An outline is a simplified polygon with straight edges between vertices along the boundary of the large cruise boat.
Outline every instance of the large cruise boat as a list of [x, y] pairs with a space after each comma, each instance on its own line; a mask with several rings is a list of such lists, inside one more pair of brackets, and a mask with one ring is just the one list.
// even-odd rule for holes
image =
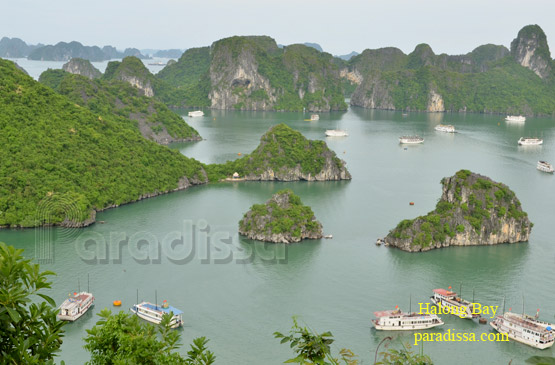
[[532, 145], [540, 145], [543, 143], [543, 139], [527, 137], [522, 137], [518, 140], [518, 144], [521, 145], [525, 146]]
[[537, 169], [541, 171], [549, 173], [553, 173], [554, 171], [554, 170], [553, 166], [549, 163], [545, 161], [538, 161], [537, 165]]
[[455, 131], [455, 127], [452, 125], [446, 125], [440, 124], [433, 128], [437, 131], [450, 133], [454, 133]]
[[75, 292], [72, 294], [70, 294], [69, 298], [65, 300], [59, 308], [59, 311], [56, 317], [60, 320], [69, 321], [74, 321], [81, 317], [93, 305], [95, 297], [91, 293], [85, 292]]
[[404, 330], [418, 330], [427, 329], [438, 326], [443, 325], [443, 321], [437, 315], [433, 314], [405, 313], [398, 309], [393, 310], [379, 311], [373, 313], [377, 319], [372, 319], [372, 322], [376, 330], [393, 330], [397, 331]]
[[435, 305], [442, 306], [452, 314], [461, 318], [466, 318], [470, 319], [479, 317], [479, 314], [474, 314], [474, 304], [459, 297], [456, 292], [444, 289], [433, 289], [433, 295], [429, 298]]
[[419, 144], [424, 142], [424, 140], [422, 137], [416, 136], [402, 136], [400, 137], [399, 138], [399, 143], [404, 144]]
[[504, 314], [496, 317], [490, 324], [495, 330], [506, 335], [511, 339], [539, 349], [545, 349], [554, 345], [554, 333], [552, 324], [538, 320], [539, 314], [538, 312], [535, 317], [524, 314], [520, 314], [509, 312], [505, 312]]
[[168, 305], [166, 301], [163, 302], [165, 303], [160, 306], [148, 302], [144, 302], [134, 305], [130, 310], [135, 314], [141, 318], [148, 321], [156, 324], [160, 324], [164, 314], [168, 314], [172, 313], [173, 316], [170, 322], [170, 327], [175, 328], [179, 327], [183, 325], [182, 315], [182, 311], [178, 309]]
[[525, 122], [526, 120], [527, 119], [523, 116], [507, 116], [505, 119], [505, 121], [512, 122]]
[[327, 130], [326, 129], [325, 134], [327, 137], [341, 137], [348, 136], [347, 132], [344, 130]]
[[199, 117], [204, 116], [204, 115], [203, 111], [197, 110], [198, 111], [194, 111], [188, 112], [188, 116], [191, 117]]

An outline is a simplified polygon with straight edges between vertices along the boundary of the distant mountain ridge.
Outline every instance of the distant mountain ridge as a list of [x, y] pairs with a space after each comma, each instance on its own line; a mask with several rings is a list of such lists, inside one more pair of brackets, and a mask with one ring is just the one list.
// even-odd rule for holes
[[186, 98], [201, 106], [207, 106], [215, 109], [313, 111], [318, 112], [334, 110], [345, 110], [347, 106], [344, 101], [339, 70], [331, 55], [301, 44], [278, 47], [274, 39], [266, 36], [236, 36], [215, 41], [210, 47], [188, 49], [175, 64], [168, 65], [161, 71], [156, 76], [189, 94]]
[[339, 61], [345, 89], [352, 88], [351, 105], [369, 108], [393, 110], [440, 112], [444, 111], [541, 115], [555, 115], [555, 62], [551, 58], [545, 34], [538, 25], [530, 25], [523, 28], [511, 44], [511, 51], [504, 46], [489, 44], [483, 45], [464, 55], [453, 56], [444, 54], [436, 55], [428, 44], [420, 44], [415, 47], [414, 51], [407, 55], [397, 48], [391, 47], [365, 51], [347, 61]]

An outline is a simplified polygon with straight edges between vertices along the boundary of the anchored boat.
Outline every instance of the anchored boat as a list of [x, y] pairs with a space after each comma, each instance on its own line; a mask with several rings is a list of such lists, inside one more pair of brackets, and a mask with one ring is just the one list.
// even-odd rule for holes
[[319, 120], [319, 115], [317, 114], [312, 114], [310, 118], [311, 121], [315, 121]]
[[91, 293], [87, 292], [75, 292], [69, 295], [69, 298], [66, 299], [59, 308], [59, 313], [58, 311], [57, 317], [59, 320], [72, 321], [76, 320], [86, 313], [89, 308], [93, 305], [95, 297]]
[[538, 161], [537, 165], [537, 169], [541, 171], [549, 173], [553, 173], [554, 171], [554, 170], [553, 166], [549, 163], [545, 161]]
[[173, 314], [170, 323], [170, 328], [175, 328], [179, 327], [183, 325], [182, 315], [182, 311], [169, 305], [166, 301], [160, 306], [148, 302], [144, 302], [134, 305], [130, 310], [139, 317], [152, 323], [160, 324], [164, 314]]
[[433, 314], [405, 313], [398, 309], [393, 310], [379, 311], [373, 313], [377, 319], [372, 319], [372, 322], [376, 330], [393, 330], [397, 331], [404, 330], [418, 330], [427, 329], [442, 325], [444, 324], [442, 320], [437, 315]]
[[204, 115], [203, 111], [197, 110], [199, 111], [194, 111], [188, 112], [188, 116], [191, 117], [199, 117], [204, 116]]
[[523, 116], [507, 116], [505, 119], [505, 121], [512, 122], [517, 122], [522, 123], [526, 121], [526, 118]]
[[522, 137], [518, 140], [518, 144], [521, 145], [525, 146], [532, 145], [540, 145], [543, 143], [543, 139], [527, 137]]
[[326, 129], [325, 134], [327, 137], [341, 137], [348, 136], [347, 132], [344, 130], [327, 130]]
[[436, 305], [444, 307], [452, 314], [461, 318], [468, 318], [470, 319], [479, 317], [479, 314], [473, 314], [477, 311], [474, 311], [474, 303], [465, 300], [458, 296], [457, 297], [457, 293], [449, 290], [441, 289], [434, 289], [433, 292], [434, 293], [430, 298], [431, 302]]
[[433, 128], [437, 131], [449, 133], [454, 133], [455, 131], [455, 127], [452, 125], [446, 125], [440, 124]]
[[538, 320], [539, 314], [539, 310], [534, 317], [524, 314], [513, 313], [509, 311], [500, 316], [497, 316], [490, 324], [495, 330], [506, 335], [511, 339], [539, 349], [545, 349], [554, 345], [554, 333], [552, 324]]
[[424, 142], [424, 140], [422, 137], [416, 136], [401, 136], [399, 139], [399, 143], [402, 144], [419, 144]]

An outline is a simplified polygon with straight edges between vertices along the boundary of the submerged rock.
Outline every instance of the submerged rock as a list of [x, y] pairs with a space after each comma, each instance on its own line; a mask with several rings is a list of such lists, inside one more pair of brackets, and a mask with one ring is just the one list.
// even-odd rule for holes
[[311, 208], [303, 205], [299, 197], [290, 190], [281, 190], [274, 195], [264, 204], [254, 204], [239, 223], [239, 233], [251, 239], [262, 241], [278, 243], [287, 243], [298, 242], [304, 239], [319, 239], [323, 237], [322, 228], [322, 224], [317, 221]]
[[393, 246], [409, 252], [426, 251], [436, 248], [452, 246], [489, 245], [528, 241], [533, 224], [529, 220], [526, 212], [522, 210], [520, 202], [513, 192], [504, 184], [495, 182], [487, 177], [464, 170], [460, 170], [454, 176], [442, 179], [443, 191], [441, 199], [436, 205], [436, 209], [425, 216], [418, 217], [412, 220], [403, 220], [385, 237], [386, 245]]

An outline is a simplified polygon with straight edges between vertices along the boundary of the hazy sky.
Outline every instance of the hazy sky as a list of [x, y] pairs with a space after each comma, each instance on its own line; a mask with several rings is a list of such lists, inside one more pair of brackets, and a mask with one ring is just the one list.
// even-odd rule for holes
[[537, 24], [542, 27], [551, 46], [555, 49], [555, 0], [384, 0], [380, 1], [368, 0], [234, 0], [230, 1], [218, 0], [191, 1], [187, 0], [48, 0], [3, 0], [0, 27], [0, 36], [18, 37], [31, 44], [41, 43], [48, 44], [76, 40], [86, 45], [112, 45], [119, 49], [128, 47], [161, 49], [186, 48], [209, 45], [215, 40], [234, 35], [269, 35], [282, 44], [309, 42], [319, 43], [326, 51], [336, 55], [394, 45], [409, 54], [418, 43], [428, 43], [436, 53], [463, 54], [486, 42], [508, 46], [522, 27], [529, 24]]

